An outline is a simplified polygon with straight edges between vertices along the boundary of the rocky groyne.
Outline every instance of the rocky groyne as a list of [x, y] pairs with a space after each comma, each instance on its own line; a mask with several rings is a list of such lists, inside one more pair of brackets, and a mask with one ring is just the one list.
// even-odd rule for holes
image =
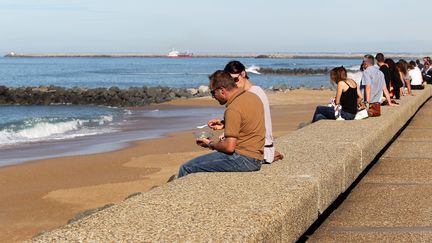
[[309, 75], [327, 75], [330, 71], [330, 69], [328, 68], [281, 68], [277, 69], [271, 68], [260, 68], [259, 71], [261, 74], [282, 75], [294, 76]]
[[133, 87], [126, 89], [121, 89], [117, 87], [103, 88], [67, 88], [54, 86], [42, 87], [19, 87], [15, 88], [0, 86], [0, 105], [39, 105], [62, 104], [91, 105], [103, 105], [123, 107], [126, 106], [138, 106], [164, 102], [179, 98], [188, 98], [206, 96], [210, 94], [207, 86], [201, 86], [195, 89], [160, 87]]

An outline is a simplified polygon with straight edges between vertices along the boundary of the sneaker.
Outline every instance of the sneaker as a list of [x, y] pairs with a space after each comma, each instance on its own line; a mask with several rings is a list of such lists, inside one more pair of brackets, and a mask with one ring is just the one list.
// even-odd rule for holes
[[167, 182], [168, 183], [176, 179], [177, 179], [177, 175], [175, 173], [174, 175], [170, 176]]
[[298, 129], [300, 129], [312, 123], [310, 122], [312, 121], [306, 121], [308, 122], [303, 122], [299, 123], [297, 130]]

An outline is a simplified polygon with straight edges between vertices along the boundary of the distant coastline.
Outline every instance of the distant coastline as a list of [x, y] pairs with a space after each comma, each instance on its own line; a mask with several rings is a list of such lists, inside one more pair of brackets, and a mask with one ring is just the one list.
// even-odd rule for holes
[[[312, 58], [325, 59], [345, 59], [362, 58], [364, 54], [356, 53], [279, 53], [269, 54], [247, 53], [230, 53], [232, 54], [223, 53], [221, 54], [194, 54], [193, 58], [263, 58], [286, 59], [308, 59]], [[14, 58], [123, 58], [127, 57], [132, 58], [155, 58], [168, 57], [164, 54], [146, 54], [134, 53], [112, 54], [101, 54], [79, 53], [75, 54], [65, 53], [53, 53], [31, 54], [23, 54], [10, 52], [3, 57]], [[395, 58], [416, 59], [425, 56], [431, 56], [432, 54], [409, 54], [403, 53], [399, 54], [395, 53], [385, 53], [388, 58]]]

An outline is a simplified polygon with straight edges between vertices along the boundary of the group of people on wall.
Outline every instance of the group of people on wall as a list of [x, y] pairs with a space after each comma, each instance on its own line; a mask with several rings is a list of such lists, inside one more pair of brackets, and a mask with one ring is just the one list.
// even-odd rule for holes
[[[238, 61], [230, 61], [223, 70], [218, 70], [209, 76], [209, 85], [211, 96], [221, 104], [226, 106], [223, 119], [213, 119], [208, 121], [208, 127], [215, 130], [223, 130], [223, 134], [216, 141], [209, 138], [197, 138], [196, 143], [201, 146], [214, 151], [183, 163], [179, 170], [178, 177], [183, 177], [191, 173], [204, 172], [248, 172], [260, 170], [262, 164], [269, 163], [283, 159], [283, 155], [275, 150], [273, 142], [271, 117], [269, 101], [263, 89], [250, 81], [244, 65]], [[375, 57], [369, 54], [364, 56], [361, 66], [362, 76], [360, 84], [348, 77], [347, 71], [343, 66], [333, 68], [330, 72], [330, 80], [336, 87], [336, 94], [330, 105], [316, 107], [311, 123], [324, 119], [344, 120], [363, 119], [367, 117], [380, 116], [380, 105], [398, 106], [397, 100], [404, 95], [413, 95], [412, 89], [423, 89], [424, 81], [430, 83], [432, 73], [430, 57], [425, 57], [422, 64], [419, 60], [407, 62], [401, 58], [396, 64], [391, 58], [385, 58], [382, 53], [378, 53]]]
[[326, 106], [318, 106], [314, 114], [312, 123], [322, 119], [342, 119], [346, 120], [361, 119], [368, 117], [379, 116], [381, 113], [380, 105], [398, 106], [397, 100], [406, 95], [413, 96], [412, 90], [417, 89], [423, 89], [425, 84], [432, 83], [430, 78], [432, 73], [429, 57], [425, 57], [422, 65], [419, 60], [406, 62], [403, 58], [396, 63], [390, 58], [385, 58], [383, 53], [378, 53], [375, 57], [369, 54], [365, 55], [359, 69], [362, 73], [361, 81], [357, 83], [352, 79], [348, 78], [347, 70], [343, 67], [336, 67], [330, 71], [330, 78], [333, 84], [337, 86], [335, 99], [333, 104]]

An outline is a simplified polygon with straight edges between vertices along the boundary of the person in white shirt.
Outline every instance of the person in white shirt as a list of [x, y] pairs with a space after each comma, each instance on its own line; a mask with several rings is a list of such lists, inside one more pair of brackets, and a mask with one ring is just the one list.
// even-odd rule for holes
[[276, 151], [273, 143], [272, 128], [272, 123], [271, 119], [270, 108], [268, 98], [263, 89], [259, 86], [255, 85], [250, 81], [246, 71], [245, 66], [241, 62], [233, 60], [235, 61], [231, 61], [225, 66], [224, 71], [229, 72], [236, 82], [238, 87], [242, 88], [257, 95], [260, 99], [263, 104], [264, 110], [264, 116], [266, 132], [264, 151], [264, 159], [266, 163], [271, 163], [278, 160], [283, 159], [283, 155]]
[[411, 78], [411, 89], [423, 89], [424, 87], [422, 86], [423, 80], [422, 74], [419, 68], [417, 67], [415, 62], [414, 61], [410, 61], [408, 67], [408, 73]]

